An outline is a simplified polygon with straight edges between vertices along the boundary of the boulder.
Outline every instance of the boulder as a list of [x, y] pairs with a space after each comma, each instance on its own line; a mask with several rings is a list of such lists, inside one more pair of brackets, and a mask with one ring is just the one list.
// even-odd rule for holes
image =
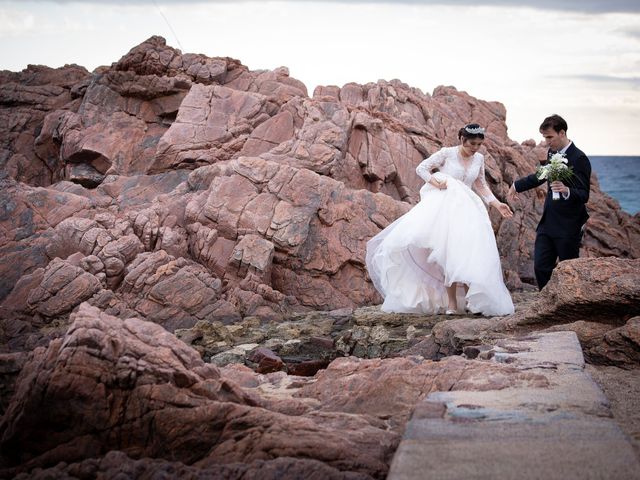
[[564, 261], [555, 268], [550, 281], [545, 287], [536, 301], [525, 311], [516, 313], [507, 323], [523, 325], [532, 323], [539, 324], [549, 323], [558, 324], [577, 319], [617, 324], [622, 324], [630, 317], [640, 314], [640, 260], [634, 260], [609, 257], [601, 258], [582, 258]]

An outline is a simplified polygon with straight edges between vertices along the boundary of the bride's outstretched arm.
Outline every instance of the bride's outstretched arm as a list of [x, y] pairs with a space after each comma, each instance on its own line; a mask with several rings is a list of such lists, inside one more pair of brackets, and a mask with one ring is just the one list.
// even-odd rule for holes
[[507, 218], [511, 217], [513, 213], [508, 205], [499, 201], [494, 195], [488, 185], [485, 177], [484, 158], [481, 164], [479, 173], [477, 178], [473, 184], [473, 188], [487, 205], [495, 207], [503, 217]]

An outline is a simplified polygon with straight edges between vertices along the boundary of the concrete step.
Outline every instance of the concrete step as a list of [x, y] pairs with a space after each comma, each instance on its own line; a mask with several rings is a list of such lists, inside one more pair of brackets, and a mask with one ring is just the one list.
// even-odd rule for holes
[[534, 333], [525, 338], [501, 340], [488, 352], [483, 353], [487, 361], [505, 363], [517, 370], [546, 377], [546, 381], [530, 382], [526, 385], [487, 391], [456, 391], [432, 393], [416, 407], [394, 458], [387, 478], [391, 480], [498, 479], [580, 479], [640, 479], [640, 463], [627, 437], [612, 418], [606, 397], [584, 369], [584, 360], [578, 340], [574, 332]]

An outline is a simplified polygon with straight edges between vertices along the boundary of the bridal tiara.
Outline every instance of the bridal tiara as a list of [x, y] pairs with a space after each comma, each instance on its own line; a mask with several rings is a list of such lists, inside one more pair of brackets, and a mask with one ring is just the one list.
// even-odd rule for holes
[[469, 126], [465, 126], [464, 128], [467, 133], [475, 135], [479, 134], [483, 134], [485, 133], [485, 129], [481, 127], [476, 127], [470, 128]]

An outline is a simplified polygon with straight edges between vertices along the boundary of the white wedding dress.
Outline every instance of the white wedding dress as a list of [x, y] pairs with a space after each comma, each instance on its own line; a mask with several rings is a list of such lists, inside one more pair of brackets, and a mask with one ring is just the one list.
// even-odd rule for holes
[[[446, 310], [448, 303], [445, 287], [457, 281], [467, 285], [466, 306], [471, 312], [491, 316], [506, 315], [514, 312], [513, 302], [503, 280], [501, 265], [494, 234], [485, 205], [495, 199], [485, 180], [484, 158], [479, 152], [467, 160], [461, 159], [456, 146], [442, 149], [422, 162], [416, 169], [417, 174], [427, 182], [433, 176], [439, 180], [446, 180], [448, 187], [442, 191], [426, 182], [420, 192], [421, 201], [406, 214], [396, 220], [367, 243], [366, 263], [371, 280], [385, 299], [381, 310], [389, 312], [442, 313]], [[458, 311], [465, 309], [464, 290], [458, 288]], [[439, 171], [431, 174], [436, 167]]]

